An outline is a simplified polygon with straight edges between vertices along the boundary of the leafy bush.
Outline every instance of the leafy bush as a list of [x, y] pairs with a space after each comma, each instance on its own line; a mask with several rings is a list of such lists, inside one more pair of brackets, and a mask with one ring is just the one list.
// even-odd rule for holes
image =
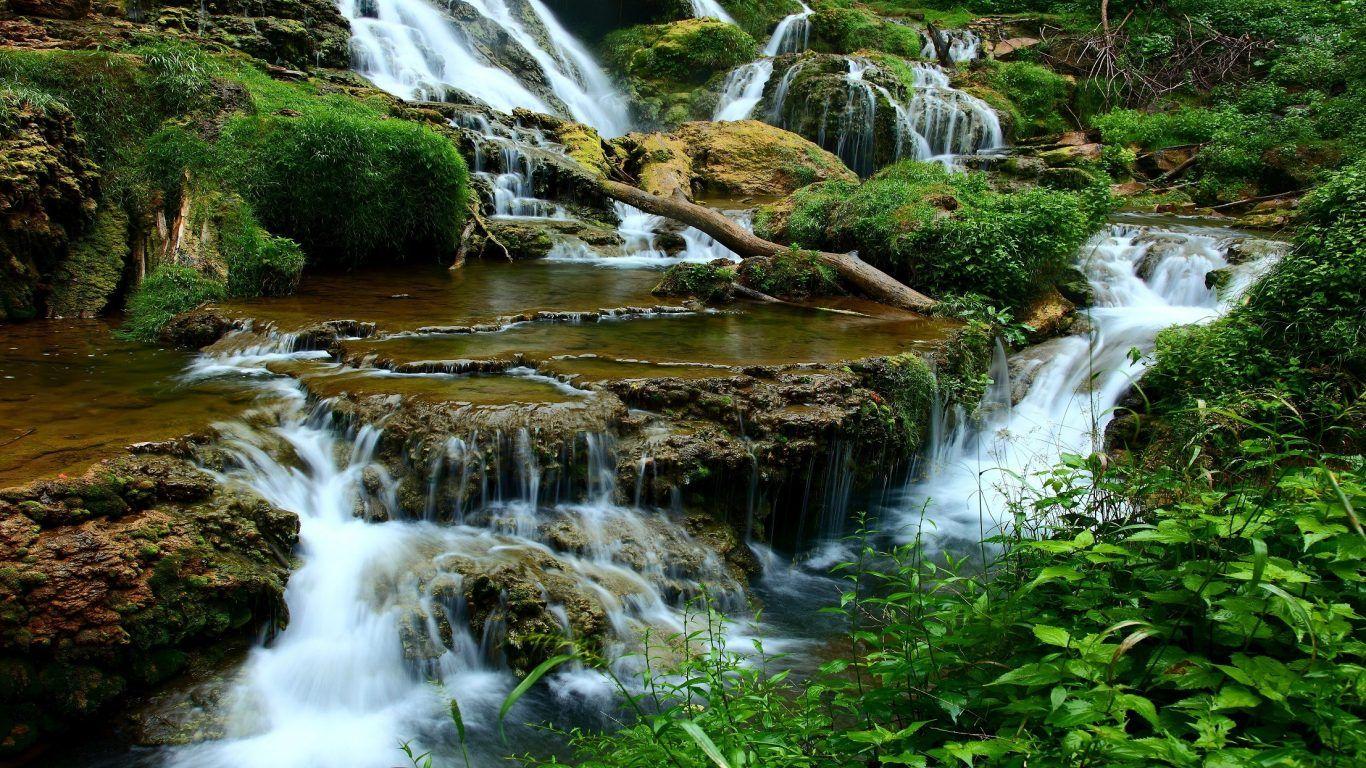
[[1013, 107], [1016, 137], [1025, 138], [1067, 131], [1069, 125], [1062, 112], [1068, 100], [1071, 86], [1066, 78], [1042, 66], [1026, 62], [993, 62], [986, 74], [987, 85], [1007, 99]]
[[662, 278], [652, 291], [656, 295], [682, 297], [691, 297], [708, 304], [723, 303], [730, 300], [736, 273], [735, 267], [722, 259], [715, 262], [702, 264], [692, 263], [682, 263], [671, 266], [664, 274]]
[[1148, 149], [1154, 149], [1206, 142], [1213, 138], [1218, 122], [1218, 115], [1208, 109], [1184, 107], [1170, 112], [1150, 112], [1128, 109], [1115, 110], [1094, 118], [1093, 125], [1100, 130], [1105, 143], [1136, 144]]
[[323, 104], [299, 117], [235, 117], [224, 127], [219, 147], [225, 171], [269, 229], [298, 241], [315, 263], [355, 263], [382, 258], [447, 253], [455, 247], [468, 206], [468, 175], [465, 163], [450, 141], [422, 125], [335, 110]]
[[272, 235], [263, 229], [248, 206], [240, 202], [235, 205], [229, 205], [223, 213], [219, 226], [220, 248], [228, 269], [227, 294], [236, 297], [279, 296], [291, 294], [296, 288], [306, 260], [303, 252], [297, 243], [287, 238]]
[[934, 294], [978, 293], [997, 303], [1013, 307], [1025, 303], [1069, 264], [1077, 248], [1089, 237], [1108, 209], [1108, 193], [1101, 187], [1072, 192], [1035, 188], [1013, 193], [993, 192], [983, 174], [952, 174], [939, 165], [907, 161], [887, 168], [857, 188], [824, 183], [797, 192], [787, 231], [793, 243], [808, 248], [859, 251], [861, 257], [911, 285]]
[[1246, 295], [1243, 303], [1209, 326], [1172, 329], [1158, 336], [1156, 363], [1143, 380], [1152, 398], [1165, 402], [1169, 410], [1195, 409], [1197, 400], [1224, 404], [1265, 402], [1267, 407], [1284, 415], [1286, 401], [1300, 413], [1293, 418], [1315, 433], [1344, 428], [1360, 425], [1361, 416], [1341, 411], [1358, 397], [1366, 367], [1360, 311], [1366, 300], [1361, 274], [1366, 273], [1366, 160], [1337, 173], [1301, 203], [1301, 227], [1294, 250]]
[[142, 341], [154, 341], [162, 328], [176, 315], [194, 308], [205, 302], [223, 299], [226, 295], [224, 285], [188, 267], [167, 263], [153, 270], [129, 299], [127, 309], [128, 319], [117, 331], [122, 337]]

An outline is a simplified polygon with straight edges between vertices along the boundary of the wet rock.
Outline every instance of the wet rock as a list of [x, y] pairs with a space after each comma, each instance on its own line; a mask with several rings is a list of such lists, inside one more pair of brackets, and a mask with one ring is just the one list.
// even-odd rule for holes
[[1032, 37], [1015, 37], [997, 42], [991, 46], [991, 56], [997, 59], [1008, 60], [1017, 56], [1019, 52], [1039, 45], [1042, 40]]
[[1049, 167], [1068, 167], [1083, 163], [1092, 164], [1101, 162], [1102, 145], [1095, 143], [1065, 146], [1044, 152], [1039, 156]]
[[494, 219], [487, 222], [489, 230], [498, 242], [485, 242], [476, 246], [488, 257], [503, 257], [501, 246], [506, 248], [509, 255], [515, 259], [548, 257], [557, 244], [572, 241], [597, 250], [621, 247], [621, 237], [612, 229], [581, 220], [570, 220]]
[[97, 713], [122, 693], [161, 681], [181, 670], [197, 645], [252, 636], [264, 622], [285, 617], [283, 594], [290, 553], [298, 536], [298, 519], [243, 490], [223, 488], [182, 458], [139, 454], [102, 462], [81, 478], [48, 480], [0, 491], [0, 599], [0, 665], [18, 672], [8, 696], [14, 714], [0, 737], [0, 754], [15, 754], [42, 736]]
[[9, 6], [12, 11], [19, 14], [45, 17], [59, 19], [73, 20], [82, 18], [89, 14], [91, 7], [91, 0], [9, 0]]
[[0, 123], [0, 210], [5, 213], [0, 219], [0, 322], [29, 319], [42, 314], [53, 275], [67, 259], [68, 247], [88, 229], [95, 216], [98, 170], [88, 154], [84, 140], [77, 134], [74, 115], [59, 102], [35, 103], [7, 91], [0, 91], [0, 110], [12, 113], [15, 118]]
[[1021, 322], [1032, 329], [1026, 334], [1030, 344], [1036, 344], [1042, 341], [1065, 333], [1076, 310], [1076, 306], [1061, 294], [1057, 288], [1051, 287], [1030, 304], [1020, 318]]
[[710, 193], [743, 196], [785, 196], [804, 186], [817, 182], [831, 180], [857, 181], [857, 177], [833, 154], [824, 150], [797, 134], [754, 120], [686, 123], [672, 134], [683, 143], [691, 160], [693, 189]]

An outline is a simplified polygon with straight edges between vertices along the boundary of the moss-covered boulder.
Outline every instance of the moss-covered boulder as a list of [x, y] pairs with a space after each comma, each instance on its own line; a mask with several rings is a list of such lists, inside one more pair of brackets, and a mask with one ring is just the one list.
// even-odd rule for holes
[[99, 177], [98, 168], [90, 158], [84, 139], [78, 134], [75, 115], [65, 105], [44, 93], [8, 84], [0, 88], [0, 322], [33, 318], [41, 314], [53, 273], [65, 257], [68, 246], [86, 230], [94, 218]]
[[335, 4], [329, 0], [210, 0], [202, 4], [196, 0], [167, 0], [156, 12], [155, 21], [159, 26], [212, 39], [273, 64], [299, 69], [307, 69], [315, 66], [345, 68], [350, 67], [350, 27]]
[[232, 641], [248, 642], [267, 621], [281, 621], [285, 615], [283, 595], [289, 556], [297, 537], [298, 520], [246, 491], [225, 489], [182, 458], [158, 455], [127, 456], [99, 464], [81, 478], [44, 481], [0, 491], [0, 636], [0, 664], [6, 684], [0, 690], [0, 755], [18, 754], [45, 736], [97, 713], [124, 692], [159, 682], [178, 672], [198, 647]]
[[637, 121], [647, 125], [672, 126], [688, 120], [706, 118], [714, 105], [715, 93], [699, 87], [714, 79], [718, 81], [733, 68], [752, 60], [759, 54], [759, 44], [739, 27], [709, 18], [684, 20], [668, 24], [639, 26], [616, 31], [607, 36], [602, 45], [604, 64], [622, 79], [630, 96]]
[[677, 264], [669, 268], [652, 292], [658, 296], [681, 297], [693, 298], [706, 304], [721, 304], [732, 300], [737, 266], [724, 258], [705, 264], [687, 263]]
[[779, 196], [819, 181], [855, 181], [857, 177], [835, 156], [798, 135], [758, 121], [688, 122], [670, 134], [631, 134], [615, 142], [630, 174], [636, 178], [641, 187], [655, 194], [670, 196], [679, 191], [688, 196], [695, 193], [731, 196]]

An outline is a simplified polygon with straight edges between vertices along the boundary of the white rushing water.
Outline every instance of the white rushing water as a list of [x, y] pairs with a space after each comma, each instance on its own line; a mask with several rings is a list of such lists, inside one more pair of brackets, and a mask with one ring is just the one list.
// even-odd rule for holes
[[[935, 64], [917, 62], [911, 65], [912, 82], [906, 85], [904, 98], [878, 82], [892, 79], [870, 59], [849, 56], [843, 80], [844, 103], [788, 104], [790, 87], [806, 66], [800, 61], [789, 67], [775, 89], [766, 121], [791, 130], [809, 114], [819, 115], [818, 134], [811, 138], [840, 157], [851, 170], [866, 178], [879, 168], [880, 158], [892, 160], [909, 159], [939, 162], [952, 166], [960, 156], [988, 153], [1006, 146], [999, 116], [982, 100], [952, 86], [948, 73]], [[892, 110], [893, 146], [883, 146], [883, 135], [879, 133], [880, 114], [886, 109]]]
[[812, 9], [803, 3], [800, 12], [785, 17], [777, 26], [763, 52], [763, 58], [737, 68], [728, 75], [712, 119], [716, 121], [728, 121], [748, 119], [762, 98], [774, 70], [773, 57], [784, 54], [801, 52], [809, 48]]
[[[606, 434], [584, 434], [565, 448], [563, 473], [541, 468], [529, 433], [452, 435], [424, 469], [429, 487], [425, 511], [416, 519], [403, 519], [395, 477], [375, 456], [382, 430], [371, 425], [349, 433], [333, 417], [327, 402], [308, 408], [301, 390], [289, 379], [263, 376], [262, 362], [294, 356], [288, 336], [273, 344], [227, 344], [236, 351], [197, 363], [190, 375], [200, 378], [247, 372], [280, 403], [275, 427], [261, 417], [223, 427], [233, 467], [218, 475], [220, 482], [245, 484], [277, 506], [300, 515], [300, 566], [288, 583], [289, 624], [277, 637], [252, 652], [222, 701], [224, 737], [169, 751], [167, 761], [178, 768], [242, 768], [314, 765], [332, 768], [388, 768], [403, 762], [396, 746], [407, 738], [449, 756], [454, 735], [448, 701], [460, 702], [478, 765], [492, 765], [509, 749], [495, 736], [497, 707], [517, 680], [504, 658], [505, 623], [491, 619], [476, 633], [465, 600], [465, 579], [554, 558], [545, 578], [571, 581], [586, 598], [600, 605], [606, 624], [605, 653], [622, 677], [633, 678], [640, 662], [632, 653], [646, 627], [661, 637], [684, 631], [682, 605], [705, 585], [727, 611], [744, 611], [743, 591], [717, 556], [695, 542], [669, 513], [615, 504], [616, 457], [613, 440]], [[574, 666], [549, 678], [553, 709], [521, 714], [524, 719], [610, 711], [612, 687], [602, 674]], [[443, 503], [438, 488], [480, 488], [473, 497]], [[551, 604], [549, 611], [568, 629], [566, 608]]]
[[717, 0], [690, 0], [694, 18], [714, 18], [728, 23], [735, 24], [734, 20], [721, 5]]
[[[952, 63], [957, 64], [973, 61], [980, 56], [981, 46], [981, 40], [976, 33], [968, 29], [956, 29], [954, 30], [940, 30], [940, 34], [947, 38], [949, 59]], [[922, 59], [937, 60], [937, 53], [933, 42], [929, 37], [928, 32], [923, 35], [925, 42], [921, 52]]]
[[442, 100], [455, 93], [464, 93], [499, 111], [509, 112], [518, 107], [546, 113], [568, 112], [563, 115], [592, 126], [607, 137], [615, 137], [629, 130], [625, 101], [593, 57], [561, 24], [540, 0], [526, 0], [546, 35], [548, 47], [511, 11], [505, 0], [467, 0], [468, 4], [534, 60], [563, 109], [549, 102], [523, 81], [492, 63], [468, 32], [436, 6], [424, 0], [341, 0], [339, 8], [351, 25], [355, 68], [381, 88], [405, 99]]
[[[1026, 350], [1009, 362], [1000, 348], [992, 367], [993, 384], [980, 407], [980, 420], [975, 422], [961, 412], [937, 423], [924, 476], [910, 484], [905, 498], [884, 523], [902, 539], [913, 538], [923, 519], [927, 537], [943, 541], [976, 542], [1010, 522], [1009, 502], [1017, 499], [1066, 453], [1087, 455], [1098, 449], [1113, 408], [1147, 366], [1147, 360], [1130, 358], [1130, 350], [1150, 351], [1158, 332], [1170, 326], [1205, 322], [1221, 314], [1275, 257], [1237, 267], [1236, 278], [1221, 297], [1205, 285], [1208, 272], [1226, 267], [1229, 237], [1214, 231], [1163, 231], [1115, 224], [1084, 248], [1079, 264], [1091, 283], [1096, 305], [1089, 311], [1092, 332], [1053, 340]], [[1012, 403], [1012, 392], [1023, 386], [1025, 392]], [[1011, 382], [1012, 370], [1021, 381]]]

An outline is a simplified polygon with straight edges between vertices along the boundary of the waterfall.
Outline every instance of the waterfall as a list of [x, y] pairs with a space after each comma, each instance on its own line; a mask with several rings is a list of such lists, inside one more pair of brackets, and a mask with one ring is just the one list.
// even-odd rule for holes
[[694, 18], [714, 18], [731, 24], [735, 24], [734, 20], [726, 11], [717, 0], [690, 0]]
[[[944, 541], [973, 542], [990, 535], [1011, 519], [1007, 503], [1019, 498], [1038, 474], [1052, 467], [1064, 453], [1086, 455], [1096, 450], [1115, 405], [1149, 363], [1129, 358], [1131, 348], [1149, 352], [1159, 331], [1174, 325], [1208, 322], [1236, 301], [1236, 289], [1221, 297], [1204, 284], [1207, 273], [1227, 266], [1228, 239], [1206, 231], [1164, 231], [1117, 225], [1100, 234], [1083, 251], [1080, 265], [1093, 287], [1096, 305], [1090, 312], [1092, 332], [1053, 340], [1021, 352], [1009, 363], [999, 346], [991, 368], [993, 383], [979, 407], [976, 423], [961, 412], [947, 422], [936, 421], [925, 477], [911, 483], [903, 500], [885, 522], [901, 538], [913, 538], [923, 516], [930, 535]], [[1245, 288], [1275, 260], [1273, 256], [1235, 268], [1243, 273], [1234, 286]], [[1011, 369], [1027, 375], [1027, 381], [1011, 382]], [[1024, 395], [1012, 403], [1012, 391], [1024, 386]]]
[[[496, 735], [498, 705], [518, 680], [509, 667], [506, 640], [512, 625], [504, 591], [479, 628], [472, 621], [480, 607], [467, 602], [469, 580], [491, 578], [495, 589], [525, 589], [527, 581], [500, 582], [536, 562], [529, 578], [543, 590], [547, 615], [568, 632], [571, 612], [593, 603], [605, 627], [604, 653], [616, 672], [629, 681], [640, 671], [634, 650], [646, 628], [660, 638], [685, 631], [683, 604], [706, 589], [728, 613], [745, 611], [744, 592], [719, 557], [692, 539], [679, 519], [666, 512], [616, 504], [617, 451], [611, 434], [581, 434], [565, 442], [554, 465], [539, 460], [532, 430], [448, 436], [432, 455], [407, 470], [423, 477], [420, 519], [402, 519], [397, 468], [381, 464], [382, 429], [372, 426], [347, 429], [326, 401], [309, 407], [298, 384], [261, 369], [262, 360], [292, 355], [290, 340], [198, 364], [195, 377], [248, 374], [265, 389], [292, 389], [273, 420], [257, 416], [222, 427], [229, 468], [214, 474], [220, 483], [246, 485], [275, 505], [300, 515], [300, 566], [287, 583], [288, 625], [272, 641], [255, 649], [231, 681], [221, 702], [222, 737], [167, 750], [169, 765], [190, 768], [264, 768], [282, 765], [326, 765], [335, 768], [373, 768], [397, 764], [399, 741], [414, 738], [446, 760], [454, 747], [448, 700], [459, 701], [477, 764], [492, 764], [508, 749]], [[609, 680], [596, 671], [573, 667], [547, 678], [554, 708], [524, 717], [590, 721], [611, 706]], [[451, 502], [441, 489], [473, 489], [467, 503]], [[742, 619], [736, 631], [752, 627]]]
[[462, 92], [505, 114], [519, 107], [545, 113], [560, 112], [613, 138], [629, 130], [624, 99], [586, 49], [570, 35], [540, 0], [525, 0], [546, 34], [547, 44], [542, 44], [509, 9], [506, 0], [464, 0], [530, 56], [542, 73], [553, 95], [563, 106], [550, 103], [525, 83], [493, 63], [465, 28], [426, 0], [341, 0], [340, 9], [352, 27], [352, 49], [357, 70], [383, 89], [405, 99], [441, 100]]
[[786, 17], [778, 24], [763, 52], [764, 58], [737, 68], [728, 75], [712, 119], [716, 121], [741, 120], [749, 118], [764, 94], [765, 89], [774, 69], [773, 57], [784, 54], [801, 52], [808, 48], [810, 35], [810, 16], [815, 12], [803, 3], [801, 12]]
[[[907, 159], [942, 162], [951, 166], [957, 156], [988, 152], [1005, 146], [1004, 134], [998, 116], [984, 101], [952, 87], [947, 73], [934, 64], [918, 63], [911, 66], [912, 82], [904, 84], [907, 96], [903, 98], [875, 80], [887, 81], [893, 78], [866, 57], [848, 57], [843, 80], [845, 103], [804, 104], [789, 108], [788, 97], [790, 86], [805, 70], [805, 62], [798, 61], [789, 68], [775, 89], [768, 122], [790, 130], [802, 127], [798, 124], [811, 108], [821, 110], [815, 136], [807, 137], [839, 156], [851, 170], [866, 178], [886, 162]], [[891, 110], [893, 147], [884, 146], [878, 131], [879, 111], [883, 108]]]
[[[945, 36], [949, 45], [949, 60], [955, 64], [959, 64], [977, 59], [980, 55], [981, 41], [978, 35], [970, 29], [955, 29], [953, 30], [940, 30], [941, 34]], [[925, 42], [920, 55], [923, 59], [937, 60], [937, 53], [933, 42], [927, 32], [923, 35]]]

